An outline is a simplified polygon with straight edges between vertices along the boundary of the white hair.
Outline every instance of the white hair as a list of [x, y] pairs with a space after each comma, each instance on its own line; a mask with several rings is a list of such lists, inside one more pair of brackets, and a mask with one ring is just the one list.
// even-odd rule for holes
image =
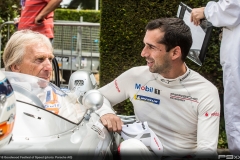
[[7, 43], [3, 53], [3, 60], [6, 72], [7, 71], [11, 71], [11, 66], [14, 64], [21, 64], [22, 60], [23, 57], [26, 52], [26, 47], [29, 46], [41, 43], [45, 45], [53, 51], [53, 48], [49, 38], [42, 34], [38, 32], [33, 31], [28, 29], [24, 30], [17, 31], [12, 35]]

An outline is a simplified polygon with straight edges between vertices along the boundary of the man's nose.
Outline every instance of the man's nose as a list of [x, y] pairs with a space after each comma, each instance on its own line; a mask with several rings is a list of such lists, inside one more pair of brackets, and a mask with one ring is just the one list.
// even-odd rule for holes
[[147, 57], [148, 55], [147, 47], [146, 46], [142, 49], [141, 56], [143, 57]]
[[43, 63], [44, 69], [47, 70], [52, 70], [52, 61], [48, 59], [46, 59]]

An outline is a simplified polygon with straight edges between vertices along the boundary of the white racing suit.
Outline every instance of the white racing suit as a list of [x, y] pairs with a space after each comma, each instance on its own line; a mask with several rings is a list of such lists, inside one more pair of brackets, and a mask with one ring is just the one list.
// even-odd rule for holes
[[223, 32], [220, 50], [220, 62], [222, 66], [223, 72], [224, 98], [224, 113], [226, 130], [229, 150], [233, 154], [240, 155], [240, 66], [239, 68], [240, 62], [240, 17], [240, 0], [220, 0], [217, 2], [208, 2], [205, 8], [204, 12], [207, 20], [211, 22], [215, 27], [223, 27]]
[[[179, 156], [181, 157], [189, 155], [204, 155], [206, 154], [217, 155], [217, 149], [219, 128], [220, 110], [220, 106], [219, 95], [216, 87], [198, 73], [188, 68], [185, 74], [175, 79], [167, 79], [156, 73], [151, 73], [148, 66], [143, 66], [139, 67], [135, 67], [123, 73], [113, 81], [98, 90], [108, 99], [112, 106], [129, 98], [132, 103], [133, 103], [135, 116], [141, 122], [147, 122], [149, 126], [154, 132], [157, 135], [163, 146], [163, 156]], [[108, 113], [114, 113], [109, 106], [105, 105], [96, 112], [101, 116]]]
[[[30, 93], [34, 95], [39, 98], [43, 105], [44, 109], [48, 110], [71, 121], [78, 124], [83, 117], [86, 111], [86, 109], [84, 106], [77, 102], [77, 98], [76, 94], [72, 92], [66, 93], [61, 91], [61, 90], [49, 85], [45, 87], [42, 88], [38, 87], [34, 87], [34, 85], [27, 82], [17, 82], [13, 80], [10, 80], [11, 83], [19, 85], [26, 89]], [[31, 103], [36, 105], [32, 100], [32, 99], [23, 93], [15, 92], [16, 99], [18, 99], [25, 102]], [[38, 86], [37, 83], [36, 86]]]
[[86, 111], [85, 107], [79, 103], [77, 101], [77, 97], [75, 93], [73, 92], [69, 92], [69, 93], [65, 95], [61, 93], [58, 93], [55, 89], [51, 87], [48, 87], [44, 89], [44, 91], [37, 95], [42, 101], [46, 110], [52, 111], [52, 112], [61, 116], [67, 119], [76, 123], [79, 123], [80, 121], [83, 117]]

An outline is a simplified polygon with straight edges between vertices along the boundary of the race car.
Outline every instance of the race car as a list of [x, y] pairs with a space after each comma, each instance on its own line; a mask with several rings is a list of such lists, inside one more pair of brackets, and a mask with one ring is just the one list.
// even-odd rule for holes
[[[95, 86], [90, 72], [83, 72], [84, 76], [89, 75], [89, 77], [85, 78], [85, 84], [93, 83], [83, 91], [76, 86], [66, 91], [61, 89], [52, 83], [36, 77], [29, 75], [13, 72], [3, 72], [9, 81], [5, 84], [11, 84], [12, 88], [8, 89], [10, 90], [5, 89], [5, 92], [7, 99], [12, 99], [7, 106], [12, 112], [16, 108], [16, 115], [6, 114], [7, 120], [5, 117], [4, 124], [8, 124], [12, 119], [8, 117], [15, 117], [15, 123], [12, 132], [12, 140], [7, 140], [8, 144], [3, 146], [0, 150], [0, 155], [8, 156], [11, 155], [33, 156], [37, 155], [48, 156], [63, 156], [66, 158], [74, 158], [71, 156], [84, 157], [82, 156], [92, 159], [111, 159], [117, 156], [117, 148], [120, 142], [121, 138], [119, 134], [110, 132], [103, 126], [98, 115], [93, 111], [101, 107], [103, 102], [103, 98], [97, 90], [92, 90]], [[13, 100], [13, 89], [16, 99], [16, 106]], [[6, 79], [1, 79], [1, 83], [6, 82]], [[2, 119], [3, 112], [0, 112]]]
[[11, 139], [12, 135], [12, 131], [13, 129], [16, 111], [16, 101], [14, 93], [11, 85], [8, 80], [2, 72], [0, 72], [0, 150], [1, 150], [3, 146], [7, 145]]

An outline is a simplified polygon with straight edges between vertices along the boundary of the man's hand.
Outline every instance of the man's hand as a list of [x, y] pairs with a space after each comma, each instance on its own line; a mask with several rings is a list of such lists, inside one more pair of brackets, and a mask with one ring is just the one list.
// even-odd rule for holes
[[35, 24], [40, 25], [41, 25], [47, 15], [52, 12], [59, 6], [62, 1], [63, 0], [50, 0], [48, 3], [36, 17], [35, 20]]
[[202, 8], [196, 8], [192, 9], [191, 15], [191, 19], [190, 19], [192, 23], [193, 21], [194, 25], [198, 26], [200, 24], [200, 20], [205, 18], [204, 11], [205, 7], [200, 7]]
[[44, 18], [38, 15], [35, 19], [35, 24], [40, 25], [41, 25], [44, 20]]
[[112, 131], [120, 133], [122, 129], [123, 122], [121, 120], [117, 115], [109, 113], [110, 114], [106, 114], [102, 116], [100, 117], [102, 118], [100, 118], [103, 124], [106, 128], [108, 128], [109, 131]]

